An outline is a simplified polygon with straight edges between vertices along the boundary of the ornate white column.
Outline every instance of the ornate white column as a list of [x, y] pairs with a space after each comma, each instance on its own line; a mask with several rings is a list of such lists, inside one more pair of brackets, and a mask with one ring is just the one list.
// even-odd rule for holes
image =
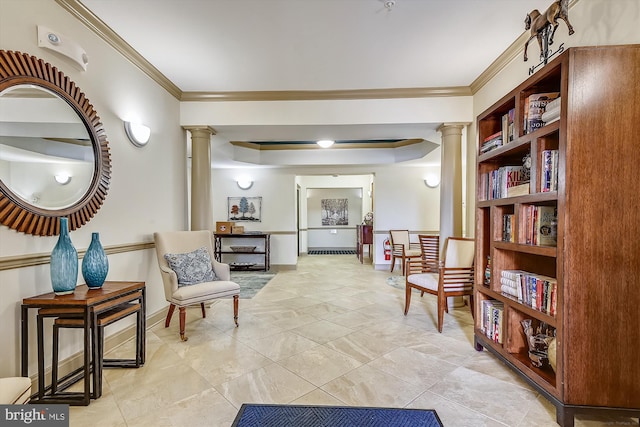
[[[441, 252], [447, 237], [462, 237], [463, 228], [462, 219], [463, 202], [462, 195], [463, 172], [462, 167], [462, 132], [467, 123], [445, 123], [437, 129], [442, 134], [441, 151], [441, 173], [440, 196], [440, 232]], [[459, 297], [449, 298], [449, 307], [463, 306], [463, 299]]]
[[215, 130], [208, 126], [184, 126], [183, 129], [188, 130], [191, 135], [192, 150], [191, 173], [191, 199], [190, 218], [191, 230], [213, 230], [213, 218], [211, 184], [211, 136], [216, 134]]

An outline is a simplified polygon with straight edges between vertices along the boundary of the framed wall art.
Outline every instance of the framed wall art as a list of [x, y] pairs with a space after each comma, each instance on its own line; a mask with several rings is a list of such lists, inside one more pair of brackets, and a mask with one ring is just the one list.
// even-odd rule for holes
[[339, 199], [321, 199], [321, 205], [322, 225], [325, 226], [348, 225], [348, 199], [344, 198]]
[[261, 211], [262, 197], [228, 197], [228, 220], [236, 222], [261, 222]]

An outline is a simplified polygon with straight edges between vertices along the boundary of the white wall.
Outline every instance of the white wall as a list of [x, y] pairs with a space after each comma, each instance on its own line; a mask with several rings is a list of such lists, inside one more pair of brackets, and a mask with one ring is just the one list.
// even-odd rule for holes
[[[227, 206], [228, 197], [262, 197], [262, 222], [239, 222], [238, 225], [243, 225], [246, 231], [259, 231], [271, 233], [271, 265], [295, 265], [297, 261], [297, 253], [295, 249], [297, 245], [295, 201], [295, 175], [288, 170], [260, 168], [253, 169], [212, 169], [213, 211], [214, 221], [228, 221]], [[236, 179], [243, 175], [250, 176], [254, 182], [253, 186], [247, 190], [241, 190], [236, 184]]]
[[[361, 223], [362, 209], [362, 196], [363, 190], [361, 186], [360, 188], [307, 188], [306, 194], [307, 216], [308, 240], [308, 248], [331, 248], [336, 249], [340, 248], [351, 249], [355, 248], [356, 244], [356, 234], [355, 225]], [[322, 199], [346, 199], [348, 204], [348, 224], [344, 225], [322, 225]]]
[[[100, 232], [101, 243], [106, 246], [152, 241], [152, 233], [157, 230], [185, 229], [185, 163], [184, 136], [179, 124], [179, 102], [170, 95], [53, 1], [47, 0], [10, 1], [2, 0], [0, 18], [0, 49], [26, 52], [51, 63], [73, 80], [91, 102], [101, 119], [110, 145], [112, 172], [107, 198], [93, 219], [81, 228], [71, 233], [71, 238], [77, 249], [87, 249], [93, 232]], [[0, 377], [20, 374], [20, 304], [23, 298], [51, 291], [48, 265], [0, 271], [1, 296], [0, 301], [0, 341], [3, 345], [0, 355]], [[150, 315], [166, 306], [154, 249], [109, 255], [110, 268], [107, 280], [141, 280], [147, 283], [147, 311]], [[38, 24], [47, 26], [78, 42], [87, 52], [89, 59], [87, 72], [80, 71], [65, 58], [37, 46], [36, 28]], [[0, 225], [0, 258], [51, 252], [58, 237], [35, 237], [16, 232]], [[135, 118], [152, 128], [150, 145], [141, 149], [134, 147], [125, 136], [122, 120]], [[78, 337], [70, 333], [63, 338], [61, 353], [63, 358], [82, 349]], [[36, 372], [34, 318], [32, 316], [30, 372]], [[112, 333], [127, 325], [115, 324]]]
[[437, 233], [439, 229], [440, 217], [440, 187], [430, 188], [425, 185], [424, 179], [428, 173], [439, 173], [439, 164], [440, 148], [428, 155], [426, 159], [433, 159], [428, 167], [386, 167], [377, 169], [375, 175], [374, 214], [374, 263], [377, 269], [384, 269], [390, 265], [390, 261], [384, 260], [384, 254], [382, 249], [384, 240], [389, 237], [388, 230], [393, 229], [407, 229], [410, 233], [411, 241], [417, 242], [417, 234], [425, 233]]
[[[564, 22], [560, 22], [554, 38], [554, 48], [563, 43], [565, 48], [576, 46], [595, 46], [640, 43], [640, 32], [637, 27], [640, 20], [640, 0], [579, 0], [569, 11], [569, 19], [576, 32], [569, 37], [567, 28]], [[528, 53], [530, 59], [524, 63], [522, 52], [507, 66], [473, 96], [473, 115], [476, 117], [529, 77], [528, 68], [539, 63], [538, 57], [539, 51], [534, 39], [530, 44]], [[467, 158], [469, 171], [467, 182], [469, 190], [467, 194], [467, 233], [475, 233], [475, 170], [477, 146], [476, 124], [474, 119], [473, 125], [469, 126], [467, 137], [468, 145], [468, 154]]]

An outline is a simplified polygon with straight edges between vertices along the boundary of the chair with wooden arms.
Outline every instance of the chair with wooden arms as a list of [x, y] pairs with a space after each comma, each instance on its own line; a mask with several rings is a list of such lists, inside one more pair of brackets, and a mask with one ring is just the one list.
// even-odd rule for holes
[[438, 272], [440, 257], [440, 239], [439, 235], [426, 235], [420, 234], [418, 237], [421, 250], [421, 256], [423, 260], [427, 261], [431, 268], [434, 273]]
[[403, 276], [405, 273], [405, 265], [408, 259], [419, 258], [422, 256], [419, 243], [411, 243], [408, 230], [390, 230], [391, 256], [391, 272], [393, 272], [396, 262], [399, 258], [401, 261], [401, 269]]
[[238, 304], [240, 289], [238, 284], [230, 280], [230, 269], [229, 265], [215, 260], [211, 232], [204, 230], [202, 231], [186, 231], [158, 232], [154, 233], [157, 257], [164, 285], [165, 297], [170, 304], [164, 327], [169, 327], [175, 307], [179, 307], [180, 315], [180, 337], [185, 342], [186, 307], [197, 304], [201, 305], [202, 317], [206, 317], [204, 303], [219, 298], [233, 298], [234, 320], [238, 326]]
[[474, 239], [450, 237], [445, 241], [444, 257], [438, 268], [437, 273], [432, 272], [430, 260], [411, 260], [407, 261], [405, 307], [404, 314], [407, 315], [410, 306], [412, 289], [416, 289], [437, 296], [438, 324], [438, 331], [442, 332], [445, 311], [448, 312], [447, 297], [470, 296], [470, 308], [473, 317], [473, 292], [475, 245]]

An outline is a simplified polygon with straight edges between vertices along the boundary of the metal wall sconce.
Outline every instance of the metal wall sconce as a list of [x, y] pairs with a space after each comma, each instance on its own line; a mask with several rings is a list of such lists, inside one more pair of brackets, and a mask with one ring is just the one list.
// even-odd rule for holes
[[125, 131], [129, 139], [135, 146], [139, 147], [143, 147], [148, 143], [150, 139], [150, 135], [151, 131], [149, 127], [142, 124], [125, 121], [124, 124]]

